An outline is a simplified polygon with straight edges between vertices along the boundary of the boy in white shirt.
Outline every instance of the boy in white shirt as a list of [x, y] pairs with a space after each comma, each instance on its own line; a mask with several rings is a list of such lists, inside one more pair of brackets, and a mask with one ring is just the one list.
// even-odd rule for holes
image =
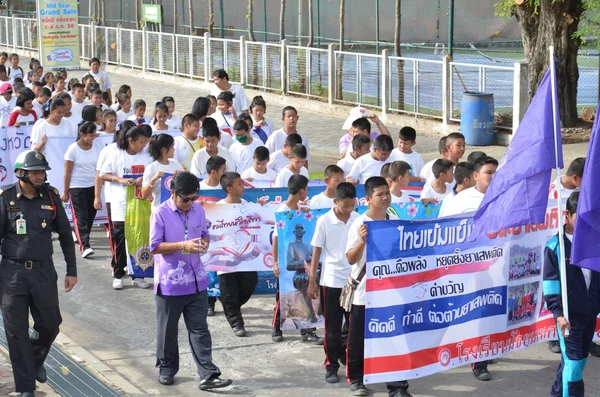
[[360, 157], [369, 153], [371, 145], [371, 140], [367, 135], [359, 134], [353, 137], [352, 144], [352, 151], [347, 153], [343, 158], [338, 161], [337, 165], [343, 170], [345, 175], [349, 174], [355, 161]]
[[190, 167], [190, 172], [200, 178], [205, 178], [208, 176], [207, 163], [211, 156], [218, 156], [224, 158], [226, 161], [226, 170], [232, 173], [235, 169], [235, 165], [230, 155], [228, 150], [218, 145], [221, 132], [216, 126], [211, 126], [203, 128], [203, 140], [205, 147], [195, 152], [192, 159]]
[[416, 143], [416, 132], [414, 128], [410, 127], [403, 127], [399, 132], [398, 147], [392, 151], [392, 157], [398, 161], [403, 161], [407, 163], [411, 166], [411, 181], [421, 181], [420, 174], [424, 164], [423, 157], [418, 153], [412, 149]]
[[[433, 180], [432, 168], [433, 164], [437, 159], [435, 159], [426, 163], [421, 169], [420, 176], [424, 181]], [[446, 141], [447, 137], [441, 137], [438, 143], [439, 157], [441, 159], [446, 159], [448, 156], [448, 151], [446, 147]]]
[[11, 114], [16, 106], [17, 97], [13, 95], [13, 89], [10, 83], [3, 83], [0, 87], [0, 128], [6, 128]]
[[233, 143], [229, 149], [232, 158], [235, 164], [236, 170], [240, 174], [253, 165], [253, 155], [256, 148], [263, 146], [262, 141], [252, 138], [249, 133], [250, 128], [246, 122], [242, 120], [237, 120], [235, 123], [233, 128], [236, 142]]
[[263, 181], [274, 182], [277, 176], [274, 170], [268, 168], [267, 164], [269, 160], [269, 152], [267, 148], [263, 146], [260, 146], [255, 149], [253, 157], [253, 166], [245, 170], [241, 175], [242, 179], [250, 182], [255, 180], [259, 181]]
[[220, 180], [223, 175], [226, 171], [226, 160], [219, 156], [213, 156], [208, 159], [206, 164], [206, 168], [209, 176], [200, 182], [200, 191], [206, 190], [210, 190], [221, 189]]
[[459, 162], [454, 170], [455, 187], [451, 189], [450, 193], [444, 198], [440, 207], [439, 217], [443, 216], [450, 206], [456, 195], [462, 191], [475, 186], [475, 182], [473, 174], [474, 172], [474, 164], [467, 162]]
[[330, 208], [334, 207], [337, 188], [339, 184], [344, 181], [344, 173], [342, 169], [336, 165], [328, 165], [324, 172], [324, 181], [326, 184], [326, 190], [312, 197], [310, 201], [310, 208]]
[[228, 73], [223, 69], [216, 69], [213, 74], [213, 82], [215, 85], [211, 90], [211, 94], [216, 97], [218, 97], [220, 93], [229, 91], [234, 94], [233, 107], [237, 114], [245, 113], [248, 114], [249, 110], [247, 99], [243, 86], [236, 84], [230, 83]]
[[203, 148], [204, 144], [202, 138], [198, 136], [200, 129], [200, 121], [197, 115], [191, 114], [186, 114], [182, 120], [183, 134], [180, 136], [175, 137], [175, 153], [174, 157], [188, 172], [191, 168], [191, 163], [195, 153]]
[[[570, 197], [571, 193], [579, 189], [581, 186], [586, 157], [580, 157], [572, 161], [568, 167], [566, 175], [560, 178], [561, 189], [561, 195], [562, 199]], [[549, 199], [558, 199], [558, 194], [555, 181], [550, 185], [549, 192]]]
[[291, 106], [285, 106], [282, 112], [282, 120], [284, 124], [284, 127], [272, 133], [269, 137], [265, 145], [269, 150], [271, 154], [283, 148], [288, 135], [296, 133], [302, 138], [302, 144], [306, 147], [307, 153], [307, 161], [310, 160], [310, 150], [307, 138], [302, 133], [297, 130], [297, 124], [299, 117], [296, 109]]
[[[366, 271], [366, 239], [368, 232], [367, 222], [375, 220], [398, 219], [394, 216], [386, 214], [391, 202], [391, 196], [388, 184], [384, 178], [377, 176], [368, 179], [365, 183], [365, 194], [369, 206], [368, 210], [357, 218], [350, 227], [348, 234], [348, 241], [346, 251], [346, 258], [352, 267], [351, 276], [358, 284], [354, 293], [350, 317], [350, 330], [348, 338], [346, 372], [348, 380], [351, 384], [350, 389], [355, 396], [365, 396], [369, 393], [363, 383], [364, 369], [364, 339], [366, 292], [366, 280], [364, 271]], [[403, 381], [387, 383], [388, 392], [390, 396], [408, 397], [408, 381]]]
[[319, 295], [319, 290], [316, 278], [319, 262], [322, 262], [321, 275], [319, 282], [321, 289], [321, 300], [325, 317], [325, 341], [324, 345], [326, 360], [326, 383], [338, 383], [339, 360], [346, 360], [346, 343], [343, 338], [342, 324], [344, 317], [347, 324], [349, 320], [348, 315], [340, 306], [340, 298], [342, 289], [346, 283], [351, 271], [345, 252], [349, 228], [359, 216], [354, 210], [356, 199], [356, 188], [351, 183], [341, 182], [336, 186], [334, 202], [335, 206], [328, 212], [318, 219], [311, 244], [314, 248], [311, 262], [308, 294], [311, 299], [316, 299]]
[[275, 182], [274, 187], [286, 187], [290, 178], [294, 175], [300, 174], [308, 178], [309, 176], [308, 170], [304, 166], [306, 162], [307, 153], [307, 149], [302, 144], [298, 144], [292, 148], [290, 155], [291, 155], [290, 164], [286, 167], [280, 171], [276, 178]]
[[[100, 108], [103, 110], [109, 109], [109, 108], [104, 102], [103, 93], [104, 92], [99, 89], [97, 89], [92, 92], [90, 104], [91, 104]], [[137, 123], [140, 124], [142, 123]]]
[[382, 168], [381, 176], [385, 178], [389, 186], [393, 204], [396, 203], [409, 202], [410, 200], [408, 193], [401, 191], [408, 186], [410, 179], [410, 172], [411, 168], [409, 164], [403, 161], [395, 161], [391, 163], [385, 164]]
[[289, 164], [290, 160], [290, 154], [291, 148], [298, 144], [302, 144], [302, 138], [298, 134], [294, 133], [287, 136], [283, 148], [274, 152], [270, 152], [270, 158], [269, 162], [267, 166], [274, 171], [278, 173]]
[[424, 187], [421, 193], [421, 200], [425, 203], [435, 203], [440, 202], [449, 194], [452, 189], [452, 183], [454, 180], [454, 164], [452, 161], [445, 159], [437, 159], [432, 166], [432, 170], [435, 180], [431, 184]]
[[350, 172], [347, 176], [346, 180], [355, 185], [359, 183], [364, 184], [367, 179], [373, 176], [380, 176], [383, 165], [392, 162], [390, 155], [393, 149], [393, 141], [391, 137], [387, 135], [379, 135], [375, 141], [373, 151], [369, 154], [358, 158], [354, 163]]
[[82, 118], [82, 111], [85, 106], [90, 104], [90, 102], [83, 99], [85, 94], [83, 84], [77, 83], [72, 85], [71, 90], [72, 103], [71, 104], [71, 112], [77, 117]]
[[89, 60], [90, 71], [87, 73], [92, 76], [99, 85], [101, 91], [104, 91], [108, 93], [109, 97], [112, 97], [112, 90], [111, 92], [112, 85], [110, 79], [108, 75], [105, 71], [100, 70], [100, 61], [98, 58], [94, 57]]
[[[445, 146], [446, 150], [444, 154], [440, 151], [441, 155], [440, 158], [446, 158], [451, 161], [454, 165], [458, 164], [458, 163], [463, 156], [466, 148], [464, 135], [457, 132], [455, 132], [448, 135], [445, 140]], [[430, 169], [430, 173], [426, 179], [425, 186], [429, 185], [433, 182], [435, 178]], [[433, 161], [424, 166], [422, 173], [429, 164], [433, 165]]]
[[7, 75], [13, 82], [15, 78], [19, 78], [23, 79], [25, 78], [25, 74], [23, 70], [19, 65], [19, 55], [13, 52], [10, 56], [9, 60], [11, 64], [11, 65], [7, 67]]

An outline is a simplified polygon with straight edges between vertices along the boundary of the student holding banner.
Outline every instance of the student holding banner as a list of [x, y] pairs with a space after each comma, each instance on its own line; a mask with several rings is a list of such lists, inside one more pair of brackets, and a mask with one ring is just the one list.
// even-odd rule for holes
[[156, 134], [151, 137], [148, 149], [150, 156], [155, 160], [146, 167], [143, 175], [142, 188], [142, 197], [145, 199], [152, 199], [152, 210], [157, 209], [161, 203], [161, 199], [160, 194], [163, 177], [165, 173], [174, 174], [185, 169], [177, 161], [173, 159], [174, 149], [175, 145], [173, 136], [169, 134]]

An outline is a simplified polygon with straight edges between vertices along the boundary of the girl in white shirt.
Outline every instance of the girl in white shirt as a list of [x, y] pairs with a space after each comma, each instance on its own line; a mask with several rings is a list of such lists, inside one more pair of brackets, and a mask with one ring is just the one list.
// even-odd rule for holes
[[111, 106], [112, 109], [116, 112], [121, 109], [121, 98], [125, 96], [126, 96], [130, 98], [132, 97], [132, 91], [130, 86], [128, 85], [120, 85], [119, 89], [115, 95], [115, 100], [113, 104]]
[[17, 99], [16, 104], [18, 109], [17, 109], [12, 112], [8, 121], [8, 127], [13, 126], [18, 127], [28, 125], [34, 125], [38, 118], [38, 116], [34, 110], [32, 110], [33, 107], [32, 102], [35, 96], [32, 92], [22, 92]]
[[[146, 125], [134, 125], [119, 133], [117, 144], [118, 149], [110, 153], [100, 170], [100, 176], [102, 180], [110, 182], [111, 198], [111, 215], [112, 225], [111, 236], [112, 242], [115, 247], [115, 254], [111, 262], [114, 277], [113, 288], [119, 290], [123, 288], [122, 278], [126, 275], [127, 257], [125, 238], [125, 219], [127, 200], [127, 186], [134, 186], [141, 187], [144, 172], [147, 165], [151, 163], [151, 159], [145, 150], [152, 134], [151, 126]], [[133, 278], [133, 284], [139, 288], [147, 288], [150, 286], [141, 278]]]
[[115, 134], [117, 130], [117, 116], [116, 112], [112, 109], [108, 109], [103, 111], [102, 118], [102, 125], [101, 134]]
[[75, 130], [73, 125], [62, 117], [66, 110], [65, 102], [58, 98], [53, 100], [45, 105], [44, 114], [45, 119], [38, 122], [33, 126], [31, 137], [31, 145], [34, 150], [40, 151], [45, 155], [45, 145], [49, 136], [76, 136]]
[[250, 108], [252, 118], [253, 122], [253, 126], [252, 133], [256, 135], [264, 144], [273, 131], [275, 131], [275, 127], [273, 121], [263, 116], [266, 111], [266, 103], [262, 96], [255, 96], [252, 101]]
[[135, 113], [131, 105], [131, 97], [126, 94], [116, 94], [119, 101], [117, 112], [117, 124], [119, 125], [130, 118], [132, 115], [133, 117]]
[[182, 130], [182, 120], [178, 115], [174, 114], [175, 108], [175, 101], [173, 97], [169, 96], [166, 96], [162, 98], [161, 102], [168, 106], [168, 117], [166, 123], [169, 127], [170, 130]]
[[156, 134], [151, 137], [148, 149], [150, 155], [155, 161], [147, 166], [144, 172], [142, 184], [142, 195], [144, 199], [153, 199], [152, 210], [155, 210], [161, 203], [161, 190], [162, 180], [165, 173], [174, 174], [179, 171], [184, 171], [180, 163], [173, 159], [175, 148], [175, 143], [174, 139], [170, 134]]
[[233, 134], [233, 126], [237, 120], [237, 116], [233, 105], [234, 94], [228, 91], [220, 93], [217, 99], [217, 110], [211, 117], [216, 120], [218, 125], [220, 129], [232, 136]]
[[67, 150], [64, 156], [64, 187], [61, 199], [65, 203], [71, 200], [75, 234], [79, 244], [82, 257], [86, 258], [94, 254], [94, 250], [90, 247], [90, 233], [97, 212], [94, 206], [95, 190], [95, 169], [101, 149], [100, 145], [94, 142], [96, 135], [96, 125], [91, 122], [84, 122], [79, 126], [77, 140]]
[[152, 121], [152, 131], [166, 131], [170, 129], [166, 122], [168, 118], [168, 106], [163, 103], [157, 103]]

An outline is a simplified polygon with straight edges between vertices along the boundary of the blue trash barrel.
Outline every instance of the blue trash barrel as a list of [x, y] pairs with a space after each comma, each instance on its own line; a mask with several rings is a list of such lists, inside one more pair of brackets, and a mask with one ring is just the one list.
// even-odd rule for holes
[[461, 114], [461, 132], [465, 137], [466, 145], [483, 146], [493, 145], [494, 141], [494, 101], [493, 94], [482, 92], [464, 92], [462, 97]]

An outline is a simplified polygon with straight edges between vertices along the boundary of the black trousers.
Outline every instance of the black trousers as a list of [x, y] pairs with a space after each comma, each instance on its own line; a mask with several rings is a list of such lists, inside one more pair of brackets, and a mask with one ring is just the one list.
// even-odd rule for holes
[[111, 266], [113, 270], [113, 274], [114, 278], [121, 279], [126, 275], [127, 257], [124, 226], [125, 228], [125, 222], [117, 221], [112, 222], [111, 239], [114, 246], [114, 254], [111, 261]]
[[[364, 370], [364, 337], [365, 315], [365, 305], [352, 305], [350, 316], [347, 352], [346, 376], [349, 383], [363, 382]], [[400, 390], [408, 390], [409, 386], [408, 381], [387, 382], [386, 385], [390, 396]]]
[[183, 314], [193, 358], [196, 364], [201, 380], [206, 379], [213, 375], [220, 376], [220, 370], [212, 361], [212, 341], [207, 322], [208, 300], [207, 290], [195, 294], [179, 296], [165, 296], [158, 293], [156, 297], [157, 323], [157, 358], [156, 365], [161, 375], [175, 376], [179, 369], [178, 329], [179, 319]]
[[221, 303], [227, 320], [232, 328], [240, 327], [244, 327], [244, 321], [241, 311], [241, 307], [250, 299], [253, 294], [258, 281], [258, 277], [257, 272], [242, 272], [226, 273], [219, 275], [220, 295]]
[[[52, 344], [59, 332], [59, 327], [62, 321], [59, 306], [57, 286], [57, 275], [52, 260], [45, 262], [41, 268], [25, 269], [24, 265], [3, 258], [0, 263], [0, 283], [2, 290], [2, 310], [11, 363], [17, 392], [35, 392], [35, 378], [37, 370], [44, 364]], [[34, 319], [34, 328], [37, 332], [37, 338], [29, 338], [29, 311]]]
[[339, 370], [339, 359], [346, 356], [347, 337], [348, 335], [348, 315], [340, 305], [340, 297], [342, 288], [322, 287], [321, 288], [320, 299], [324, 314], [325, 327], [324, 332], [325, 370]]
[[90, 247], [90, 234], [97, 211], [94, 207], [94, 201], [95, 189], [93, 186], [86, 188], [74, 188], [70, 189], [70, 194], [75, 231], [80, 247], [81, 252]]

